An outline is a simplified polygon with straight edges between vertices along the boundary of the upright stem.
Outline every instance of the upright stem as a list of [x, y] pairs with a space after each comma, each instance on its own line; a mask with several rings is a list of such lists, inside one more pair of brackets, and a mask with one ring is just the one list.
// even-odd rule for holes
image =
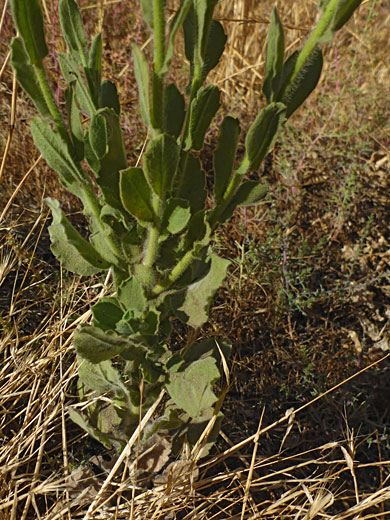
[[38, 79], [41, 88], [46, 102], [55, 125], [59, 133], [69, 147], [71, 147], [71, 142], [64, 122], [61, 114], [58, 108], [51, 90], [48, 82], [47, 77], [42, 64], [42, 66], [34, 66]]
[[288, 84], [285, 89], [285, 92], [293, 84], [304, 67], [311, 54], [319, 43], [321, 38], [329, 28], [340, 0], [330, 0], [316, 27], [311, 34], [305, 45], [299, 54], [291, 77]]
[[163, 102], [164, 80], [164, 76], [161, 72], [163, 68], [165, 57], [165, 16], [164, 14], [165, 0], [153, 0], [153, 10], [154, 26], [153, 30], [154, 50], [154, 66], [152, 92], [153, 106], [152, 114], [153, 116], [153, 127], [161, 132], [163, 123]]

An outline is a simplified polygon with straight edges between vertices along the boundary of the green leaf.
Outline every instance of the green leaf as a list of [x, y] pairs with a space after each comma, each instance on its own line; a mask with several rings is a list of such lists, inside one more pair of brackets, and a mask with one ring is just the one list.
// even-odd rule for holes
[[115, 84], [107, 80], [102, 82], [99, 95], [99, 107], [104, 108], [111, 108], [119, 117], [120, 113], [120, 104], [116, 86]]
[[228, 260], [223, 259], [212, 253], [210, 269], [207, 275], [197, 282], [189, 286], [182, 306], [179, 310], [183, 311], [188, 317], [188, 324], [195, 328], [201, 327], [208, 319], [208, 311], [216, 291], [218, 290], [226, 276], [227, 268], [230, 263]]
[[123, 311], [120, 307], [118, 302], [116, 298], [110, 298], [102, 298], [91, 308], [94, 322], [94, 326], [96, 326], [104, 330], [110, 330], [114, 331], [116, 326], [117, 322], [119, 322], [123, 315]]
[[268, 33], [265, 69], [265, 77], [263, 85], [263, 91], [269, 103], [273, 101], [278, 101], [277, 96], [279, 91], [282, 67], [283, 67], [284, 53], [285, 48], [283, 27], [279, 18], [277, 9], [274, 5], [272, 12]]
[[66, 409], [71, 420], [87, 433], [93, 438], [99, 442], [108, 449], [112, 449], [112, 444], [110, 439], [108, 435], [102, 432], [97, 428], [91, 425], [85, 416], [75, 407], [70, 406]]
[[232, 200], [235, 206], [242, 206], [244, 207], [253, 205], [259, 202], [264, 199], [269, 190], [267, 185], [260, 184], [256, 181], [246, 181], [239, 187]]
[[144, 20], [152, 31], [154, 24], [153, 4], [153, 1], [151, 0], [141, 0], [141, 4], [142, 16], [143, 20]]
[[291, 116], [294, 111], [304, 102], [316, 86], [320, 78], [323, 64], [323, 60], [322, 53], [319, 47], [316, 47], [310, 56], [301, 72], [290, 88], [283, 94], [282, 102], [287, 106], [285, 114], [287, 118]]
[[359, 7], [363, 0], [339, 0], [333, 20], [331, 28], [334, 32], [335, 31], [339, 30], [350, 18], [355, 10]]
[[92, 116], [96, 111], [96, 106], [92, 97], [89, 87], [86, 83], [81, 73], [77, 62], [73, 56], [62, 53], [58, 53], [58, 59], [61, 71], [65, 79], [68, 84], [75, 83], [75, 91], [78, 103], [80, 107], [87, 115]]
[[[183, 0], [171, 23], [170, 28], [167, 47], [166, 49], [163, 68], [162, 67], [161, 73], [164, 74], [168, 71], [171, 61], [173, 57], [175, 39], [178, 31], [182, 25], [185, 19], [192, 4], [192, 0]], [[145, 7], [151, 11], [151, 17], [153, 17], [152, 8], [152, 2], [147, 0], [141, 0], [141, 5], [144, 13]], [[147, 22], [152, 29], [152, 23]], [[148, 12], [146, 16], [150, 16]], [[147, 6], [144, 7], [145, 3]]]
[[88, 59], [87, 41], [79, 8], [77, 4], [74, 0], [60, 0], [59, 5], [59, 13], [62, 32], [68, 49], [74, 53], [79, 55], [81, 60], [81, 64], [86, 67]]
[[119, 372], [113, 367], [111, 361], [107, 360], [97, 363], [92, 363], [85, 359], [79, 357], [78, 362], [78, 374], [81, 382], [89, 389], [101, 393], [112, 392], [126, 396], [128, 392], [126, 387], [121, 379]]
[[[276, 139], [280, 129], [285, 119], [285, 105], [281, 103], [272, 103], [262, 110], [250, 127], [245, 141], [246, 149], [246, 156], [238, 171], [244, 173], [248, 169], [257, 170], [264, 158], [272, 147]], [[244, 168], [246, 161], [248, 168]], [[242, 172], [241, 167], [244, 171]]]
[[106, 119], [102, 112], [97, 112], [92, 116], [88, 135], [91, 147], [98, 159], [102, 159], [107, 154], [108, 148], [108, 133]]
[[228, 116], [224, 118], [222, 123], [217, 147], [214, 153], [213, 161], [214, 171], [214, 195], [217, 203], [221, 201], [230, 180], [234, 165], [234, 161], [236, 153], [240, 131], [239, 120]]
[[134, 44], [132, 46], [134, 64], [134, 68], [135, 76], [138, 88], [139, 96], [139, 103], [141, 115], [143, 119], [145, 124], [149, 127], [151, 127], [150, 113], [151, 115], [149, 92], [149, 75], [148, 64], [143, 54], [139, 48]]
[[183, 23], [183, 27], [185, 50], [185, 54], [186, 58], [190, 63], [192, 68], [193, 68], [195, 48], [197, 36], [197, 23], [195, 11], [192, 4], [188, 13]]
[[11, 48], [11, 64], [15, 72], [17, 81], [32, 100], [40, 114], [44, 117], [51, 117], [51, 114], [47, 104], [36, 73], [34, 66], [29, 63], [29, 56], [28, 56], [22, 40], [19, 36], [12, 39]]
[[154, 192], [162, 199], [171, 188], [174, 175], [176, 171], [179, 159], [179, 149], [174, 139], [170, 136], [166, 134], [161, 134], [150, 142], [143, 158], [145, 174]]
[[41, 120], [37, 118], [33, 118], [31, 122], [30, 128], [35, 144], [46, 161], [48, 165], [58, 173], [63, 184], [68, 190], [80, 197], [80, 183], [88, 185], [90, 184], [87, 174], [80, 169], [75, 163], [67, 149], [67, 146], [58, 133], [54, 131], [48, 122]]
[[146, 301], [141, 283], [135, 276], [131, 276], [130, 278], [121, 283], [118, 289], [118, 300], [126, 310], [131, 310], [141, 312], [145, 310], [146, 305]]
[[217, 66], [222, 55], [223, 54], [227, 38], [222, 25], [216, 20], [212, 20], [206, 46], [205, 53], [202, 70], [202, 77], [203, 81], [207, 76], [210, 71]]
[[186, 412], [190, 417], [195, 418], [199, 417], [204, 410], [213, 406], [217, 399], [212, 389], [212, 385], [220, 376], [215, 360], [211, 358], [206, 358], [190, 363], [186, 368], [170, 374], [169, 382], [165, 385], [169, 394], [177, 406]]
[[263, 184], [260, 184], [256, 181], [246, 181], [240, 185], [237, 191], [232, 198], [228, 206], [224, 210], [219, 217], [218, 221], [222, 223], [230, 219], [234, 212], [237, 207], [242, 206], [244, 207], [253, 205], [263, 200], [269, 191], [267, 186]]
[[118, 210], [123, 211], [123, 208], [120, 195], [120, 171], [127, 168], [127, 160], [118, 116], [112, 108], [101, 109], [100, 113], [105, 117], [107, 128], [107, 152], [100, 161], [100, 167], [96, 175], [96, 181], [104, 194], [105, 202]]
[[212, 338], [191, 344], [187, 349], [183, 357], [186, 363], [191, 363], [200, 359], [211, 358], [215, 359], [219, 368], [223, 367], [222, 366], [221, 352], [226, 361], [231, 356], [232, 345], [228, 341], [218, 338]]
[[81, 275], [90, 275], [106, 269], [110, 267], [91, 244], [81, 236], [79, 232], [73, 227], [61, 211], [59, 202], [49, 197], [44, 200], [52, 211], [53, 221], [49, 228], [49, 232], [51, 240], [51, 249], [53, 253], [59, 260], [65, 269]]
[[210, 28], [212, 21], [213, 12], [218, 0], [194, 0], [194, 4], [197, 21], [197, 45], [199, 54], [202, 61], [204, 66], [205, 62], [206, 50], [209, 38]]
[[43, 14], [39, 0], [10, 0], [11, 9], [14, 22], [23, 41], [25, 49], [29, 57], [31, 64], [42, 68], [42, 60], [48, 55], [48, 49], [46, 45], [44, 33]]
[[181, 232], [186, 226], [191, 216], [191, 211], [187, 201], [180, 199], [169, 199], [166, 204], [163, 220], [163, 229], [165, 229], [171, 234], [176, 234]]
[[164, 90], [164, 108], [163, 112], [164, 116], [163, 127], [163, 131], [176, 139], [179, 137], [182, 129], [185, 117], [185, 102], [184, 97], [177, 88], [175, 84], [169, 84]]
[[177, 197], [188, 201], [193, 213], [195, 213], [203, 209], [207, 195], [206, 188], [206, 176], [199, 159], [190, 153], [186, 153], [181, 162], [180, 169], [183, 170], [181, 176], [181, 184], [177, 192]]
[[101, 32], [97, 33], [92, 42], [88, 61], [88, 65], [87, 74], [89, 78], [90, 83], [90, 87], [92, 87], [92, 92], [95, 103], [97, 102], [98, 95], [100, 90], [101, 78], [102, 56], [102, 36]]
[[121, 353], [124, 349], [129, 348], [129, 342], [125, 339], [113, 334], [103, 331], [99, 328], [86, 325], [82, 325], [74, 334], [74, 338], [73, 343], [77, 353], [80, 357], [94, 364], [108, 360]]
[[157, 218], [154, 211], [152, 203], [152, 194], [151, 189], [141, 168], [129, 168], [120, 172], [120, 195], [123, 206], [128, 212], [139, 220], [141, 224], [152, 222], [156, 222]]
[[185, 146], [185, 150], [191, 150], [189, 149], [199, 150], [203, 147], [205, 134], [220, 105], [220, 95], [221, 93], [217, 86], [213, 85], [208, 85], [199, 89], [196, 98], [192, 101], [190, 111], [189, 134], [186, 140]]
[[65, 91], [66, 106], [69, 119], [69, 126], [71, 131], [72, 141], [74, 149], [73, 157], [76, 162], [80, 162], [84, 157], [84, 134], [81, 121], [79, 109], [77, 105], [73, 85], [70, 85]]

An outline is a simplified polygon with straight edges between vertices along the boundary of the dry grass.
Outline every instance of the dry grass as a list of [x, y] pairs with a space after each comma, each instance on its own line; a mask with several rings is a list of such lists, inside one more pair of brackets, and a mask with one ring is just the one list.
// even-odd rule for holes
[[[325, 73], [316, 92], [293, 119], [264, 168], [264, 174], [273, 187], [273, 204], [238, 214], [219, 236], [218, 249], [233, 261], [233, 269], [214, 310], [209, 328], [203, 334], [227, 334], [237, 350], [229, 366], [232, 387], [223, 406], [227, 418], [213, 457], [198, 463], [199, 477], [173, 482], [147, 490], [134, 490], [122, 465], [109, 476], [95, 477], [95, 499], [70, 496], [66, 486], [71, 471], [101, 449], [68, 420], [65, 406], [74, 400], [76, 369], [70, 335], [79, 322], [89, 320], [89, 307], [110, 286], [106, 280], [87, 280], [61, 272], [49, 249], [47, 228], [48, 212], [42, 201], [46, 194], [58, 198], [82, 229], [78, 202], [66, 194], [33, 145], [27, 126], [35, 111], [26, 96], [16, 88], [8, 62], [6, 46], [14, 31], [4, 0], [0, 9], [0, 117], [1, 177], [0, 236], [0, 372], [0, 519], [69, 519], [88, 518], [188, 519], [221, 520], [245, 519], [328, 520], [390, 518], [390, 466], [388, 384], [389, 360], [384, 341], [389, 339], [389, 236], [387, 218], [389, 203], [389, 67], [387, 58], [389, 35], [388, 0], [365, 1], [358, 14], [327, 48]], [[247, 125], [262, 102], [260, 92], [269, 6], [266, 2], [222, 1], [217, 13], [230, 36], [225, 59], [212, 76], [225, 93], [224, 103], [234, 115], [244, 115], [243, 126]], [[130, 161], [138, 157], [145, 134], [135, 109], [136, 94], [128, 50], [130, 40], [148, 43], [137, 7], [131, 1], [82, 0], [89, 33], [101, 22], [105, 31], [105, 76], [118, 81]], [[315, 0], [293, 1], [276, 2], [286, 27], [288, 48], [294, 50], [306, 36], [316, 16]], [[51, 51], [61, 48], [54, 0], [44, 0]], [[299, 250], [303, 243], [317, 244], [324, 235], [327, 239], [322, 249]], [[176, 60], [174, 74], [180, 82], [184, 75], [182, 60]], [[295, 289], [288, 270], [295, 271], [304, 289]], [[57, 80], [56, 67], [50, 68], [54, 85]]]

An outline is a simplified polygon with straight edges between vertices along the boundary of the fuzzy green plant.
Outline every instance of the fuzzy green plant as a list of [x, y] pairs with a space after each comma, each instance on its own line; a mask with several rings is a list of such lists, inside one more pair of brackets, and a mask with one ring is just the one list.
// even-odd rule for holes
[[[272, 11], [269, 27], [263, 90], [266, 103], [247, 131], [243, 156], [238, 161], [237, 152], [241, 132], [239, 120], [227, 115], [223, 120], [213, 158], [214, 187], [211, 207], [205, 204], [207, 195], [204, 171], [198, 153], [203, 147], [206, 134], [221, 104], [221, 92], [217, 86], [206, 82], [208, 74], [219, 63], [227, 38], [221, 24], [212, 17], [218, 0], [181, 0], [175, 15], [168, 26], [164, 0], [141, 0], [143, 17], [153, 37], [153, 63], [149, 63], [140, 48], [134, 44], [132, 49], [140, 112], [149, 136], [141, 167], [128, 165], [120, 123], [120, 105], [115, 84], [102, 79], [102, 34], [98, 34], [88, 43], [79, 8], [75, 0], [59, 0], [59, 17], [67, 51], [57, 56], [66, 87], [64, 91], [65, 110], [58, 109], [43, 63], [48, 55], [40, 0], [10, 0], [12, 13], [18, 32], [11, 44], [11, 63], [19, 83], [33, 101], [40, 116], [31, 120], [31, 130], [35, 144], [50, 167], [57, 172], [63, 185], [81, 200], [89, 225], [89, 238], [83, 237], [67, 219], [57, 200], [45, 199], [54, 217], [49, 229], [52, 250], [65, 269], [84, 276], [110, 272], [113, 280], [113, 296], [101, 298], [92, 308], [92, 323], [80, 327], [74, 332], [73, 344], [77, 353], [80, 396], [86, 406], [69, 408], [70, 418], [106, 446], [120, 451], [164, 388], [169, 396], [160, 412], [144, 429], [142, 443], [156, 433], [168, 438], [173, 454], [179, 454], [185, 443], [193, 448], [216, 409], [217, 397], [213, 386], [221, 376], [222, 357], [228, 357], [230, 348], [226, 342], [212, 340], [189, 342], [175, 353], [167, 347], [174, 318], [197, 330], [207, 321], [212, 299], [225, 278], [229, 262], [216, 254], [212, 247], [213, 234], [230, 218], [237, 207], [257, 204], [268, 192], [264, 184], [245, 179], [249, 172], [258, 170], [285, 122], [309, 95], [318, 83], [323, 63], [321, 48], [349, 19], [362, 0], [330, 0], [320, 2], [321, 17], [302, 49], [286, 58], [283, 28], [276, 9]], [[184, 93], [166, 79], [175, 50], [178, 32], [183, 30], [186, 58], [189, 63], [188, 91]], [[216, 437], [221, 417], [219, 413], [203, 454]]]

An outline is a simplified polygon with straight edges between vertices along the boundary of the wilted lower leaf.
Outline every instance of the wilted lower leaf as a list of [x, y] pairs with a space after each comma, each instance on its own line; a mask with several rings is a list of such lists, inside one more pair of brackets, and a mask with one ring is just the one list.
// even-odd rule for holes
[[209, 408], [216, 402], [217, 398], [212, 389], [213, 382], [218, 379], [220, 375], [215, 359], [211, 358], [205, 358], [191, 363], [186, 368], [174, 373], [170, 374], [169, 381], [166, 386], [169, 394], [177, 406], [185, 411], [190, 417], [195, 418], [199, 416], [203, 410]]

